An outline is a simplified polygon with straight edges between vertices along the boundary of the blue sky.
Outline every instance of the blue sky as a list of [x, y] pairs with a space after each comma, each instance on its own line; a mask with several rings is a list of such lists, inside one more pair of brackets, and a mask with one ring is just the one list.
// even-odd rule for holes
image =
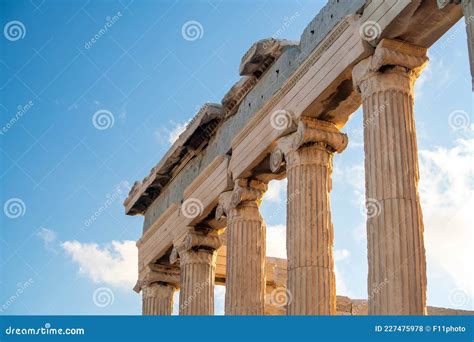
[[[125, 216], [122, 203], [133, 181], [143, 178], [169, 148], [174, 138], [204, 102], [218, 102], [237, 79], [240, 58], [255, 40], [272, 36], [284, 27], [282, 38], [298, 40], [305, 27], [324, 5], [324, 1], [42, 1], [0, 0], [0, 15], [2, 28], [0, 71], [0, 162], [0, 203], [4, 209], [0, 216], [0, 308], [2, 314], [140, 314], [140, 297], [131, 290], [136, 274], [136, 251], [133, 243], [141, 236], [143, 218]], [[466, 262], [474, 259], [472, 245], [474, 241], [470, 208], [474, 207], [472, 98], [464, 23], [460, 22], [428, 51], [431, 61], [416, 85], [416, 119], [421, 169], [420, 191], [425, 220], [425, 235], [428, 260], [428, 305], [472, 309], [474, 302], [474, 280]], [[349, 135], [350, 145], [344, 153], [335, 157], [332, 199], [338, 292], [356, 298], [366, 298], [367, 263], [364, 218], [361, 208], [364, 194], [362, 121], [359, 109], [343, 130]], [[284, 256], [285, 182], [272, 182], [261, 209], [268, 225], [268, 251], [275, 256]], [[197, 21], [202, 27], [201, 35], [195, 40], [183, 39], [182, 26], [189, 21]], [[5, 29], [12, 21], [21, 22], [19, 37]], [[217, 311], [222, 312], [223, 288], [218, 288]], [[95, 113], [101, 117], [104, 121], [93, 121]]]

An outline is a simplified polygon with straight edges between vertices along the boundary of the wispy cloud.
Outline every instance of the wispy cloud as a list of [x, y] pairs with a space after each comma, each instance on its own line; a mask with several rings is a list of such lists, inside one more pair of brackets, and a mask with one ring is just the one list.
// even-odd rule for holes
[[472, 209], [474, 205], [474, 139], [459, 139], [453, 148], [436, 148], [432, 150], [420, 150], [420, 195], [425, 227], [425, 243], [428, 262], [428, 271], [434, 277], [441, 273], [450, 277], [455, 284], [470, 295], [471, 303], [474, 303], [474, 278], [472, 274], [470, 261], [474, 260], [474, 250], [472, 246], [474, 242], [474, 231], [472, 227]]
[[172, 122], [171, 123], [171, 128], [161, 128], [155, 131], [155, 135], [158, 140], [159, 144], [167, 144], [171, 145], [179, 138], [180, 134], [184, 132], [191, 119], [190, 119], [180, 123]]
[[287, 180], [285, 179], [280, 181], [278, 180], [271, 181], [268, 186], [268, 188], [264, 195], [264, 199], [263, 200], [275, 203], [279, 203], [282, 202], [282, 199], [286, 200], [286, 196]]
[[[455, 74], [454, 69], [450, 65], [446, 65], [443, 59], [435, 55], [430, 54], [429, 56], [430, 60], [418, 79], [415, 84], [414, 95], [415, 93], [415, 101], [420, 101], [424, 97], [427, 92], [427, 87], [432, 86], [438, 89], [445, 89], [455, 80], [458, 75]], [[432, 93], [431, 89], [429, 92]]]
[[267, 253], [266, 251], [267, 256], [282, 258], [287, 258], [286, 249], [286, 225], [274, 225], [272, 226], [268, 226], [266, 232], [266, 247]]
[[44, 248], [52, 252], [57, 253], [56, 245], [57, 241], [57, 233], [54, 231], [50, 229], [41, 226], [36, 235], [43, 241]]
[[168, 136], [168, 141], [171, 145], [172, 144], [179, 138], [180, 134], [184, 132], [190, 120], [188, 120], [182, 123], [175, 123], [173, 128], [169, 131]]
[[66, 241], [61, 243], [62, 247], [66, 252], [79, 267], [79, 273], [90, 279], [94, 282], [107, 284], [118, 288], [131, 289], [135, 283], [137, 279], [138, 252], [134, 241], [124, 240], [126, 241], [113, 241], [109, 244], [101, 246], [95, 243], [82, 243], [78, 241]]

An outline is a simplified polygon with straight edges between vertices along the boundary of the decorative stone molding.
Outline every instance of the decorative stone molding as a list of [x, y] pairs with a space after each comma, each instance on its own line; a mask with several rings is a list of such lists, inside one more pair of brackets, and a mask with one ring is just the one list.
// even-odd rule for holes
[[236, 179], [234, 189], [231, 200], [231, 204], [232, 208], [235, 208], [243, 202], [260, 202], [268, 186], [266, 183], [259, 181], [255, 180], [243, 179]]
[[217, 205], [215, 213], [216, 220], [221, 221], [226, 217], [229, 212], [231, 208], [231, 204], [233, 195], [233, 191], [227, 191], [219, 195], [218, 205]]
[[426, 48], [407, 43], [402, 41], [389, 39], [382, 39], [377, 46], [371, 62], [371, 71], [380, 71], [381, 68], [385, 66], [401, 66], [413, 71], [418, 75], [419, 75], [428, 62], [427, 52]]
[[173, 266], [161, 265], [151, 265], [146, 267], [146, 273], [143, 279], [138, 281], [134, 288], [137, 293], [141, 291], [142, 293], [142, 315], [171, 315], [173, 303], [173, 296], [175, 292], [179, 287], [179, 269]]
[[348, 138], [346, 134], [340, 132], [335, 125], [329, 122], [318, 120], [314, 118], [306, 117], [302, 116], [298, 124], [298, 128], [296, 132], [287, 136], [280, 138], [277, 142], [277, 146], [272, 152], [270, 158], [270, 166], [272, 171], [276, 173], [280, 170], [285, 160], [289, 157], [290, 153], [295, 151], [304, 145], [312, 144], [316, 144], [322, 148], [326, 149], [330, 152], [342, 152], [347, 146], [348, 142]]
[[142, 315], [171, 315], [173, 306], [173, 297], [176, 290], [176, 286], [169, 284], [154, 283], [144, 286], [142, 296]]
[[298, 125], [298, 129], [296, 133], [293, 148], [296, 149], [300, 148], [303, 144], [314, 143], [322, 143], [326, 148], [332, 152], [342, 152], [347, 147], [348, 141], [347, 135], [340, 132], [334, 124], [326, 121], [319, 120], [314, 118], [302, 116]]
[[156, 283], [152, 283], [147, 285], [143, 288], [143, 296], [144, 298], [148, 298], [152, 297], [158, 299], [163, 299], [168, 298], [174, 294], [176, 288], [174, 286], [170, 286], [167, 284]]
[[225, 110], [226, 118], [234, 114], [242, 101], [249, 91], [254, 87], [257, 82], [257, 77], [253, 76], [245, 76], [240, 79], [226, 94], [223, 98], [221, 102]]
[[[205, 258], [205, 254], [209, 254], [218, 249], [222, 244], [220, 238], [217, 234], [211, 233], [206, 235], [201, 233], [189, 231], [186, 235], [184, 239], [176, 243], [171, 253], [170, 258], [170, 263], [175, 264], [180, 258], [180, 263], [195, 263], [204, 262], [202, 263], [210, 262], [206, 256]], [[196, 252], [200, 250], [206, 251], [206, 253], [202, 253], [198, 254], [204, 258], [193, 258], [192, 254], [185, 252], [191, 251]]]
[[134, 291], [138, 293], [145, 287], [150, 285], [154, 283], [169, 284], [177, 288], [179, 287], [179, 283], [180, 273], [178, 268], [174, 266], [156, 265], [150, 265], [146, 266], [145, 275], [143, 279], [139, 279], [134, 287]]
[[[388, 89], [401, 91], [412, 95], [413, 91], [413, 86], [406, 87], [406, 78], [411, 85], [419, 75], [428, 62], [427, 49], [404, 42], [396, 40], [382, 39], [375, 51], [374, 55], [362, 61], [353, 68], [353, 82], [355, 89], [359, 91], [363, 96]], [[381, 73], [385, 75], [394, 75], [384, 78], [381, 83], [378, 78], [372, 77]]]
[[250, 179], [237, 179], [235, 181], [234, 190], [225, 192], [220, 195], [218, 204], [216, 208], [216, 220], [222, 220], [228, 216], [229, 212], [233, 209], [237, 208], [242, 202], [255, 202], [258, 206], [268, 186], [266, 182]]

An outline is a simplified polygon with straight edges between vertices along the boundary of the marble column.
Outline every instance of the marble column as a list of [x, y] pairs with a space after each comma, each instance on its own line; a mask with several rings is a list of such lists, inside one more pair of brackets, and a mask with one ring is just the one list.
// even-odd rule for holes
[[266, 242], [265, 238], [266, 230], [264, 221], [259, 211], [259, 206], [263, 195], [267, 188], [267, 184], [256, 180], [238, 179], [232, 192], [228, 192], [221, 194], [215, 217], [219, 220], [225, 214], [227, 221], [227, 246], [225, 315], [263, 315], [265, 304], [265, 270]]
[[173, 306], [173, 296], [178, 287], [179, 279], [179, 270], [175, 267], [168, 265], [161, 265], [156, 264], [146, 267], [143, 278], [138, 281], [134, 288], [136, 292], [142, 291], [142, 315], [171, 315]]
[[208, 234], [193, 232], [189, 232], [182, 241], [176, 243], [170, 258], [171, 263], [175, 263], [179, 256], [181, 274], [180, 281], [180, 296], [179, 315], [214, 315], [214, 293], [217, 250], [222, 244], [218, 235], [213, 233]]
[[336, 311], [336, 294], [333, 252], [333, 226], [331, 221], [330, 200], [332, 164], [332, 157], [334, 152], [342, 152], [347, 145], [347, 136], [339, 132], [334, 124], [307, 117], [301, 117], [296, 132], [279, 140], [276, 149], [272, 152], [270, 163], [273, 172], [277, 172], [285, 161], [288, 181], [287, 224], [288, 282], [287, 288], [290, 298], [287, 307], [287, 315], [334, 315]]
[[177, 288], [174, 285], [165, 283], [152, 283], [147, 285], [143, 286], [142, 291], [143, 291], [142, 298], [142, 315], [171, 315], [173, 306], [173, 296]]
[[426, 270], [423, 221], [418, 191], [419, 170], [414, 115], [414, 82], [427, 62], [426, 49], [399, 41], [383, 39], [376, 48], [374, 55], [360, 62], [353, 70], [353, 80], [356, 88], [362, 96], [364, 123], [365, 174], [366, 190], [368, 254], [368, 287], [369, 315], [421, 315], [425, 313], [426, 297]]

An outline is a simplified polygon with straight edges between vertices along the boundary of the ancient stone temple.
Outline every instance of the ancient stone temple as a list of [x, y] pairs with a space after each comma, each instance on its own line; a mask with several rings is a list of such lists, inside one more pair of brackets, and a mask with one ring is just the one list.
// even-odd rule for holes
[[[241, 79], [229, 90], [220, 103], [206, 103], [162, 159], [142, 181], [135, 182], [124, 204], [128, 215], [144, 215], [143, 235], [137, 243], [139, 255], [139, 273], [135, 290], [143, 295], [143, 315], [171, 315], [174, 291], [180, 290], [180, 315], [214, 315], [214, 285], [226, 285], [225, 313], [229, 315], [282, 315], [389, 314], [416, 315], [460, 312], [426, 307], [426, 268], [423, 219], [418, 192], [418, 160], [414, 108], [414, 84], [428, 62], [427, 49], [465, 15], [471, 41], [467, 44], [472, 50], [471, 2], [425, 0], [411, 1], [389, 0], [362, 0], [346, 1], [330, 0], [305, 29], [299, 42], [271, 39], [257, 41], [242, 58], [240, 69]], [[333, 248], [334, 238], [330, 199], [334, 154], [344, 152], [350, 138], [340, 130], [362, 104], [364, 114], [365, 176], [367, 203], [378, 206], [379, 215], [367, 215], [368, 289], [367, 300], [354, 300], [336, 295]], [[266, 257], [266, 225], [258, 208], [270, 180], [288, 178], [287, 225], [287, 260]]]

